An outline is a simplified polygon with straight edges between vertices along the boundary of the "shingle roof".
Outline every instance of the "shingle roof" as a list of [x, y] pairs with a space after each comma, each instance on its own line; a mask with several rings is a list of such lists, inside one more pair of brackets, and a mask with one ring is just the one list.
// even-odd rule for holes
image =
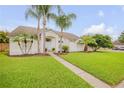
[[122, 43], [117, 40], [118, 41], [114, 41], [113, 44], [116, 45], [124, 45], [124, 43]]
[[17, 36], [15, 35], [22, 34], [29, 34], [33, 35], [37, 34], [36, 29], [36, 28], [25, 26], [20, 26], [18, 27], [9, 34], [10, 37]]
[[[81, 39], [79, 37], [71, 33], [65, 32], [63, 32], [63, 37], [68, 39], [72, 41], [77, 41], [75, 40]], [[60, 36], [61, 36], [61, 32], [55, 32]]]
[[[36, 28], [27, 26], [20, 26], [18, 27], [10, 33], [10, 37], [13, 37], [19, 34], [23, 34], [21, 33], [27, 34], [36, 35], [37, 33]], [[63, 32], [63, 37], [68, 39], [72, 41], [75, 41], [79, 39], [79, 37], [71, 33], [65, 32]], [[47, 31], [52, 31], [59, 35], [60, 37], [61, 33], [60, 32], [52, 30], [53, 29], [47, 29]], [[42, 30], [42, 29], [41, 28], [41, 30]]]

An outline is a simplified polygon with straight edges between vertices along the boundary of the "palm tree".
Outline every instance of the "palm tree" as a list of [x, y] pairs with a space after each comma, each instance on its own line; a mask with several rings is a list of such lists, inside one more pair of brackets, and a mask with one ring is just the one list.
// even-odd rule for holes
[[38, 49], [38, 53], [40, 53], [40, 21], [42, 16], [42, 12], [39, 5], [37, 6], [32, 6], [26, 11], [25, 16], [26, 20], [29, 16], [35, 18], [36, 19], [38, 23], [37, 24], [37, 41]]
[[30, 15], [32, 17], [36, 18], [38, 21], [37, 34], [38, 32], [38, 52], [40, 52], [39, 42], [40, 38], [39, 31], [40, 33], [40, 23], [41, 17], [43, 22], [42, 24], [43, 26], [42, 36], [41, 37], [42, 45], [41, 43], [42, 47], [42, 53], [45, 53], [45, 38], [46, 40], [45, 36], [47, 21], [51, 18], [53, 18], [50, 16], [54, 14], [51, 12], [54, 7], [58, 9], [60, 11], [61, 10], [60, 6], [46, 5], [36, 5], [34, 6], [33, 6], [29, 9], [28, 10], [26, 13], [26, 17], [28, 17]]
[[[93, 39], [93, 36], [87, 35], [85, 35], [81, 37], [80, 43], [83, 44], [84, 44], [84, 52], [88, 52], [88, 47], [94, 48], [95, 47], [97, 46], [97, 42], [96, 44], [94, 37]], [[94, 50], [95, 49], [93, 49], [93, 50]]]
[[45, 51], [45, 43], [46, 39], [45, 35], [47, 22], [48, 20], [54, 18], [51, 16], [55, 14], [51, 12], [53, 8], [57, 8], [57, 9], [59, 12], [62, 11], [60, 6], [46, 5], [41, 5], [40, 8], [42, 12], [42, 16], [43, 24], [42, 22], [43, 28], [42, 35], [41, 40], [42, 38], [41, 42], [42, 40], [42, 51], [44, 55]]
[[60, 46], [59, 44], [60, 49], [60, 53], [62, 53], [62, 44], [63, 32], [64, 30], [69, 28], [72, 24], [72, 19], [75, 19], [76, 17], [77, 16], [73, 13], [66, 14], [63, 12], [59, 12], [59, 14], [57, 15], [52, 15], [52, 17], [55, 21], [56, 25], [60, 28], [61, 33], [60, 40]]
[[22, 38], [18, 35], [14, 37], [13, 40], [15, 42], [17, 42], [20, 49], [23, 55], [24, 53], [22, 46], [21, 48], [21, 44]]
[[88, 45], [90, 37], [91, 36], [83, 36], [82, 39], [85, 46], [84, 47], [84, 51], [87, 52], [88, 50]]
[[37, 37], [38, 36], [31, 36], [33, 35], [29, 36], [29, 40], [28, 40], [30, 43], [30, 45], [28, 49], [27, 53], [29, 53], [32, 47], [34, 40], [35, 39], [36, 41]]
[[[34, 39], [36, 39], [36, 36], [35, 35], [25, 34], [18, 34], [20, 35], [16, 35], [13, 39], [14, 42], [17, 42], [20, 49], [23, 55], [24, 54], [28, 54], [30, 52], [33, 42]], [[23, 45], [24, 43], [24, 47], [22, 47]]]

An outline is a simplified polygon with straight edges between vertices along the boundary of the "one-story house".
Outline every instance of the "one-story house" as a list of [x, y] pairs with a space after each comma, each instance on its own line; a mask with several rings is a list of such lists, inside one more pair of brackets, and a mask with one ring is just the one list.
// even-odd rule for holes
[[[21, 33], [36, 35], [37, 33], [36, 28], [25, 26], [20, 26], [18, 27], [10, 33], [10, 55], [21, 55], [23, 54], [20, 49], [16, 41], [15, 43], [13, 40], [13, 38], [19, 34], [23, 34]], [[61, 33], [59, 31], [55, 31], [51, 29], [47, 29], [46, 32], [46, 38], [50, 40], [46, 40], [45, 47], [48, 51], [52, 51], [53, 48], [55, 48], [55, 51], [56, 53], [60, 51], [60, 37]], [[80, 38], [77, 36], [71, 33], [65, 32], [63, 32], [62, 46], [63, 45], [65, 45], [69, 47], [69, 52], [82, 51], [83, 49], [83, 45], [78, 43], [78, 42]], [[38, 53], [37, 48], [37, 40], [33, 40], [35, 41], [33, 43], [30, 51], [29, 54], [34, 54]], [[42, 42], [40, 39], [40, 41], [40, 47], [41, 45], [40, 49], [42, 46], [41, 47]], [[43, 31], [41, 28], [41, 33], [42, 35], [42, 31]], [[42, 49], [41, 52], [42, 54]]]
[[124, 43], [122, 43], [117, 40], [113, 42], [114, 46], [114, 48], [112, 49], [119, 50], [124, 50]]

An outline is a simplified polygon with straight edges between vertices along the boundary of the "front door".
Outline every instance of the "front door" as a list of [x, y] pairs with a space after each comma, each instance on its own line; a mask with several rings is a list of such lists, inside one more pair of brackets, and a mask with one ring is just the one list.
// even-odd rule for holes
[[[50, 36], [48, 40], [47, 38], [46, 45], [47, 46], [45, 46], [47, 50], [48, 51], [52, 51], [53, 48], [57, 48], [56, 47], [56, 39], [54, 38], [50, 38]], [[55, 49], [55, 50], [56, 50], [57, 49]]]
[[51, 51], [51, 41], [47, 42], [46, 41], [46, 46], [45, 46], [47, 50], [47, 51]]

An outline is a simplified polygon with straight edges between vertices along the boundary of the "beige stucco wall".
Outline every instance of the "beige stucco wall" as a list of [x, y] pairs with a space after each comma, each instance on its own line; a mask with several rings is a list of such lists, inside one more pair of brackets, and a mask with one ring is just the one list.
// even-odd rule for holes
[[[48, 31], [47, 33], [46, 31], [46, 37], [47, 37], [51, 39], [51, 42], [46, 42], [46, 49], [47, 47], [49, 51], [50, 50], [51, 52], [52, 48], [55, 48], [55, 52], [58, 52], [59, 51], [58, 44], [59, 37], [56, 33], [52, 31]], [[42, 41], [41, 40], [41, 42], [42, 42]]]
[[[46, 37], [47, 37], [51, 38], [51, 42], [50, 43], [46, 42], [46, 48], [49, 48], [49, 52], [50, 51], [53, 49], [51, 48], [55, 48], [55, 52], [57, 52], [61, 49], [59, 49], [59, 45], [60, 43], [59, 42], [60, 38], [55, 32], [49, 31], [47, 32], [46, 33]], [[83, 49], [83, 45], [79, 44], [78, 45], [76, 41], [71, 41], [65, 38], [63, 38], [63, 42], [62, 45], [66, 45], [69, 46], [69, 52], [80, 51], [84, 50]], [[17, 43], [18, 42], [13, 42], [11, 37], [10, 42], [10, 47], [9, 45], [10, 49], [10, 55], [22, 55], [22, 53]], [[30, 51], [29, 54], [36, 54], [37, 52], [37, 42], [35, 39], [34, 42]], [[42, 39], [40, 42], [41, 54], [42, 52]]]
[[82, 51], [82, 47], [84, 47], [80, 44], [79, 44], [75, 41], [71, 41], [65, 38], [63, 38], [63, 44], [61, 45], [65, 45], [69, 46], [69, 52]]
[[[51, 49], [54, 47], [56, 50], [54, 51], [58, 52], [60, 50], [59, 45], [60, 43], [59, 42], [60, 38], [56, 33], [52, 31], [48, 31], [47, 33], [46, 31], [46, 37], [51, 37], [51, 44], [46, 43], [46, 47], [48, 45], [50, 45]], [[80, 44], [76, 44], [78, 43], [75, 41], [71, 41], [68, 39], [63, 37], [62, 41], [63, 41], [62, 45], [66, 45], [69, 46], [69, 52], [80, 51], [82, 51], [82, 47], [84, 47]]]
[[[10, 39], [9, 50], [10, 48], [9, 53], [11, 55], [22, 55], [23, 53], [21, 51], [17, 42], [13, 42], [12, 38]], [[35, 39], [34, 42], [30, 51], [29, 54], [36, 54], [37, 52], [37, 41]], [[23, 49], [24, 49], [24, 48], [23, 47]]]

